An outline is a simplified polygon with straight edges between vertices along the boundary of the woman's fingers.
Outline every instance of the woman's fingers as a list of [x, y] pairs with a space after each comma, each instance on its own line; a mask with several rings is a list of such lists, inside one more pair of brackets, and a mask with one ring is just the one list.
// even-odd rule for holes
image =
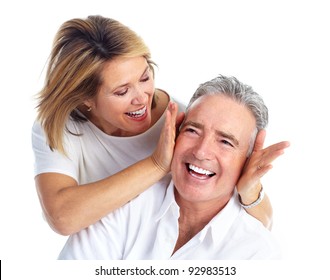
[[272, 145], [263, 149], [259, 149], [263, 146], [265, 134], [261, 133], [263, 134], [257, 136], [258, 140], [250, 157], [248, 158], [240, 178], [237, 184], [237, 190], [241, 196], [247, 196], [258, 192], [260, 188], [260, 180], [272, 167], [272, 162], [276, 159], [283, 154], [285, 149], [291, 145], [288, 141], [283, 141]]
[[255, 164], [254, 168], [255, 167], [258, 171], [269, 165], [276, 159], [281, 155], [283, 154], [285, 149], [291, 145], [288, 141], [283, 141], [278, 143], [277, 143], [270, 146], [260, 151], [255, 153], [256, 157], [254, 160]]
[[153, 159], [161, 169], [169, 171], [173, 155], [176, 133], [176, 122], [178, 110], [178, 107], [176, 103], [170, 102], [167, 111], [165, 112], [166, 116], [165, 123], [163, 128], [156, 148], [152, 156]]

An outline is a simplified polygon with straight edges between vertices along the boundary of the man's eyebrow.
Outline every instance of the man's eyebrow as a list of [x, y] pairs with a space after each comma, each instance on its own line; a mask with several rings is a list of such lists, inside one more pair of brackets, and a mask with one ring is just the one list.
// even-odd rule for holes
[[[233, 134], [226, 132], [218, 130], [216, 130], [216, 133], [217, 135], [225, 138], [228, 139], [234, 143], [234, 145], [238, 147], [239, 146], [239, 142], [235, 136]], [[191, 121], [188, 121], [183, 124], [183, 127], [190, 126], [192, 126], [199, 129], [203, 129], [204, 127], [204, 125], [200, 123]]]
[[231, 140], [234, 144], [235, 146], [239, 147], [239, 142], [235, 136], [233, 134], [224, 132], [222, 131], [217, 130], [216, 133], [218, 135], [227, 139]]
[[190, 121], [185, 122], [183, 123], [183, 127], [187, 126], [191, 126], [201, 129], [205, 128], [203, 127], [205, 126], [201, 124], [196, 122]]

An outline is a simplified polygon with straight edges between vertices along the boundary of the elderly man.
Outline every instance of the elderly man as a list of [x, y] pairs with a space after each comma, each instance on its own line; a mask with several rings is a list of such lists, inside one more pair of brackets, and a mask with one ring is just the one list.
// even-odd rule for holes
[[[172, 180], [169, 185], [166, 178], [123, 207], [86, 229], [80, 237], [71, 236], [60, 255], [59, 259], [268, 259], [279, 258], [280, 253], [279, 247], [269, 231], [256, 219], [246, 213], [244, 204], [240, 201], [235, 188], [237, 181], [252, 150], [257, 133], [266, 127], [268, 120], [268, 111], [261, 98], [251, 87], [241, 83], [236, 78], [220, 76], [201, 85], [194, 94], [188, 106], [186, 116], [177, 139], [171, 169]], [[271, 156], [258, 163], [255, 168], [268, 170], [271, 162], [280, 155], [289, 144], [284, 141], [273, 146]], [[250, 207], [259, 203], [262, 199], [262, 188], [259, 197]]]

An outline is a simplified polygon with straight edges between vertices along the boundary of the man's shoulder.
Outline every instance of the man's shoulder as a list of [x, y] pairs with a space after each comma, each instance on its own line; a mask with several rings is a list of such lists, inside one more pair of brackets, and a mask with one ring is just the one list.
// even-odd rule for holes
[[252, 242], [256, 249], [257, 254], [264, 256], [269, 256], [269, 258], [280, 258], [280, 246], [274, 235], [258, 220], [249, 214], [242, 208], [235, 222], [237, 228], [237, 232], [244, 236], [245, 242]]
[[127, 213], [126, 215], [137, 217], [142, 217], [142, 219], [146, 220], [146, 216], [154, 216], [156, 211], [157, 213], [165, 198], [167, 189], [171, 180], [171, 176], [172, 175], [168, 174], [161, 179], [146, 190], [133, 199], [123, 206], [115, 211], [114, 214], [118, 211]]

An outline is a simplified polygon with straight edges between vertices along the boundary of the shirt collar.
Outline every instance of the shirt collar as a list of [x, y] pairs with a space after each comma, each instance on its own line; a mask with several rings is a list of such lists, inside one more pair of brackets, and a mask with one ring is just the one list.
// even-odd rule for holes
[[[219, 244], [223, 239], [226, 235], [229, 229], [238, 215], [241, 210], [238, 199], [238, 194], [235, 188], [234, 194], [223, 209], [198, 233], [198, 239], [202, 242], [206, 236], [208, 232], [210, 232], [212, 239], [215, 244]], [[174, 186], [172, 179], [166, 191], [166, 194], [163, 202], [156, 217], [156, 222], [163, 218], [168, 211], [173, 211], [173, 213], [178, 219], [179, 217], [180, 210], [175, 200], [174, 191]]]
[[208, 227], [210, 228], [213, 242], [214, 242], [218, 245], [223, 239], [226, 235], [229, 229], [232, 225], [237, 217], [241, 209], [241, 208], [238, 201], [238, 197], [236, 189], [235, 190], [233, 195], [226, 205], [209, 223], [203, 230], [205, 230], [207, 226]]
[[179, 217], [179, 207], [176, 202], [175, 200], [174, 191], [174, 186], [173, 181], [172, 179], [168, 187], [167, 188], [165, 197], [156, 217], [156, 221], [158, 221], [165, 216], [166, 213], [172, 208], [176, 216]]

